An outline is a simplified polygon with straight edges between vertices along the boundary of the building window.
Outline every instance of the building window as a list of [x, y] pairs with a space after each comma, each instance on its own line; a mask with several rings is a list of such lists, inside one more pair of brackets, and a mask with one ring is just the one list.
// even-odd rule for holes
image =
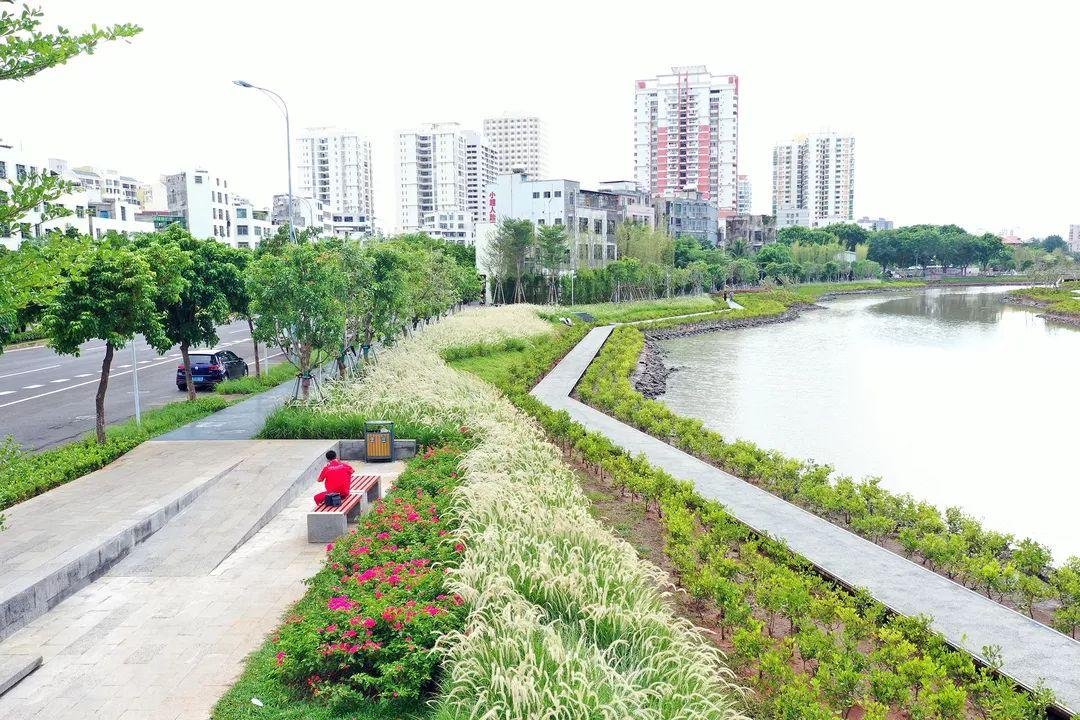
[[237, 225], [237, 235], [242, 235], [244, 236], [249, 235], [249, 229], [247, 225]]
[[554, 197], [558, 198], [561, 197], [562, 197], [562, 192], [561, 190], [558, 190], [554, 191]]
[[554, 225], [557, 226], [561, 226], [563, 225], [563, 221], [561, 217], [556, 217], [554, 220]]
[[603, 232], [603, 224], [602, 220], [594, 220], [593, 227], [594, 225], [594, 233], [600, 236]]
[[261, 237], [262, 235], [262, 228], [258, 226], [254, 226], [254, 234]]
[[533, 192], [532, 195], [533, 199], [538, 199], [540, 198], [540, 194], [537, 190], [537, 192]]
[[540, 226], [544, 226], [547, 224], [546, 223], [545, 219], [541, 218], [537, 220], [537, 225]]
[[16, 167], [16, 176], [18, 181], [23, 181], [27, 174], [25, 165], [17, 164]]
[[588, 227], [589, 227], [587, 218], [579, 218], [579, 228], [580, 232], [588, 232]]
[[201, 176], [196, 175], [195, 177], [194, 175], [194, 180], [195, 184], [203, 184], [203, 177]]
[[6, 162], [0, 160], [0, 179], [7, 179], [7, 169]]
[[236, 208], [236, 215], [237, 219], [243, 219], [247, 218], [247, 208]]
[[127, 221], [127, 217], [126, 206], [122, 205], [120, 206], [120, 210], [121, 220]]

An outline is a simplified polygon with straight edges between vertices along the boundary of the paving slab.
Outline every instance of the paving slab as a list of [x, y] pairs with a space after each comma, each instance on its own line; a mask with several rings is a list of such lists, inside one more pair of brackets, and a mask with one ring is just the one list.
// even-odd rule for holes
[[[250, 455], [167, 526], [96, 580], [0, 642], [0, 656], [33, 653], [43, 656], [43, 665], [0, 697], [0, 719], [101, 718], [204, 719], [242, 671], [245, 660], [276, 627], [283, 613], [306, 591], [305, 580], [317, 571], [325, 554], [325, 546], [307, 543], [305, 515], [313, 506], [312, 495], [322, 488], [309, 476], [295, 480], [330, 441], [256, 441], [262, 451]], [[232, 485], [237, 492], [250, 493], [257, 473], [268, 489], [248, 504], [247, 523], [259, 523], [273, 494], [287, 485], [293, 496], [278, 513], [215, 564], [215, 553], [204, 554], [199, 546], [207, 543], [221, 549], [231, 544], [237, 533], [210, 533], [209, 521], [216, 515], [224, 524], [239, 529], [235, 508], [222, 505], [224, 488]], [[351, 463], [360, 473], [381, 475], [391, 485], [405, 464], [397, 463]], [[187, 565], [177, 559], [188, 551], [199, 559]], [[187, 567], [189, 575], [175, 574]]]
[[554, 409], [563, 410], [589, 430], [600, 432], [631, 454], [643, 453], [650, 462], [677, 477], [693, 482], [701, 495], [719, 501], [737, 518], [755, 530], [785, 541], [790, 548], [845, 585], [863, 588], [890, 609], [905, 615], [927, 615], [947, 641], [981, 659], [982, 647], [1000, 645], [1004, 660], [1002, 671], [1025, 687], [1034, 688], [1041, 682], [1054, 691], [1061, 709], [1080, 712], [1080, 643], [1064, 635], [844, 529], [569, 397], [578, 382], [613, 330], [613, 326], [595, 327], [532, 391], [533, 395]]

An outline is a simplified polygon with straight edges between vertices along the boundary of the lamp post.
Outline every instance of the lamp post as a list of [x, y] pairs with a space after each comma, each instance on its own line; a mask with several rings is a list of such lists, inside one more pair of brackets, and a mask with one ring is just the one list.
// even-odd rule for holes
[[281, 109], [284, 115], [286, 130], [286, 145], [288, 170], [287, 174], [288, 182], [288, 198], [289, 232], [290, 241], [295, 243], [296, 239], [294, 226], [295, 222], [295, 217], [293, 213], [293, 196], [291, 168], [291, 134], [289, 114], [287, 104], [279, 94], [266, 88], [254, 85], [242, 80], [233, 80], [234, 84], [243, 88], [256, 89], [276, 99], [281, 105]]

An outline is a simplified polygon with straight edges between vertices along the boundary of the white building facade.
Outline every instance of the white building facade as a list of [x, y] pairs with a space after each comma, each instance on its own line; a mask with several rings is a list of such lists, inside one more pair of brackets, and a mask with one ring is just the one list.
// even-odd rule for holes
[[488, 118], [483, 121], [483, 134], [491, 143], [497, 157], [496, 171], [498, 175], [522, 172], [533, 178], [545, 178], [548, 173], [548, 142], [546, 125], [540, 118], [533, 116], [506, 116], [495, 118]]
[[751, 214], [752, 202], [752, 187], [750, 179], [747, 175], [739, 175], [737, 178], [737, 214], [742, 215], [747, 215]]
[[775, 146], [773, 156], [773, 213], [780, 228], [795, 225], [814, 228], [836, 223], [852, 222], [854, 215], [854, 138], [833, 133], [817, 133], [795, 138], [793, 142]]
[[294, 141], [298, 195], [319, 199], [333, 213], [352, 216], [371, 226], [374, 216], [373, 178], [371, 144], [366, 138], [350, 130], [328, 127], [306, 128]]
[[467, 213], [466, 168], [466, 134], [458, 123], [434, 123], [399, 134], [399, 210], [398, 227], [403, 232], [429, 232], [436, 229], [438, 214]]
[[498, 157], [493, 145], [484, 135], [473, 131], [465, 131], [466, 151], [466, 202], [465, 209], [468, 213], [470, 221], [475, 224], [485, 221], [486, 209], [485, 188], [498, 178]]
[[[68, 214], [43, 220], [45, 207], [35, 208], [21, 218], [15, 226], [0, 230], [0, 245], [14, 249], [25, 239], [41, 237], [53, 231], [63, 232], [70, 229], [99, 238], [111, 231], [123, 234], [154, 231], [154, 224], [137, 219], [136, 215], [141, 209], [133, 193], [129, 195], [118, 181], [116, 185], [84, 186], [63, 160], [37, 158], [32, 154], [8, 144], [0, 144], [0, 190], [9, 191], [12, 181], [23, 181], [32, 176], [59, 175], [78, 186], [75, 191], [61, 196], [51, 204], [64, 209]], [[107, 186], [112, 192], [103, 192]], [[137, 181], [132, 180], [129, 184], [136, 185]]]
[[1080, 224], [1070, 224], [1067, 242], [1071, 251], [1076, 252], [1080, 252]]
[[209, 238], [236, 247], [233, 206], [228, 181], [203, 169], [196, 168], [165, 176], [164, 180], [168, 210], [185, 218], [187, 228], [194, 237], [201, 239]]
[[[297, 230], [314, 229], [321, 235], [329, 235], [333, 233], [332, 213], [328, 206], [317, 198], [299, 195], [293, 195], [293, 225]], [[289, 204], [289, 196], [285, 194], [275, 194], [273, 199], [271, 220], [274, 226], [287, 224], [289, 216], [288, 208]]]
[[234, 208], [236, 247], [243, 249], [253, 249], [259, 246], [263, 240], [274, 235], [276, 230], [272, 222], [270, 210], [266, 208], [258, 208], [250, 201], [244, 198], [233, 197]]
[[635, 180], [653, 195], [672, 197], [677, 191], [692, 190], [716, 204], [722, 217], [733, 215], [737, 210], [739, 80], [736, 75], [713, 75], [703, 66], [672, 67], [671, 73], [636, 82], [634, 113], [634, 154]]

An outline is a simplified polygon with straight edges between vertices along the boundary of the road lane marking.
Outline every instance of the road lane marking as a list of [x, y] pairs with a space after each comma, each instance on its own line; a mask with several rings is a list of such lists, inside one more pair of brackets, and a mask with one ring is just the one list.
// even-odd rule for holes
[[5, 391], [0, 391], [0, 396], [9, 395], [7, 394], [12, 394], [17, 391], [7, 390]]
[[[70, 385], [33, 396], [12, 401], [4, 404], [0, 404], [0, 408], [3, 408], [31, 400], [42, 398], [56, 393], [98, 382], [98, 380], [92, 380]], [[130, 374], [133, 371], [129, 370], [118, 373], [112, 373], [110, 377], [116, 377], [122, 375]], [[169, 361], [163, 361], [147, 367], [155, 367]], [[32, 388], [43, 387], [40, 385], [36, 385]]]
[[49, 382], [54, 384], [59, 383], [67, 382], [70, 380], [67, 378], [62, 378], [60, 379], [56, 379]]
[[54, 364], [33, 369], [29, 370], [6, 374], [4, 375], [0, 375], [0, 379], [41, 371], [55, 368], [60, 367], [60, 364]]
[[95, 374], [91, 373], [81, 373], [83, 374], [78, 374], [74, 376], [78, 378], [91, 377]]
[[24, 386], [23, 389], [34, 389], [38, 388], [43, 387], [43, 384], [33, 384], [28, 386]]
[[117, 367], [122, 368], [128, 368], [132, 366], [129, 364], [122, 364], [117, 366]]

